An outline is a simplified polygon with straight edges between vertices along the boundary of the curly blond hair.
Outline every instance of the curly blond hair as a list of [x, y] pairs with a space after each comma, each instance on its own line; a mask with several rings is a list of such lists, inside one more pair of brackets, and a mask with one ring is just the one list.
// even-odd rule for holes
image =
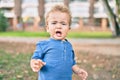
[[45, 22], [47, 25], [47, 20], [49, 16], [50, 13], [58, 11], [63, 13], [67, 13], [69, 17], [69, 26], [71, 23], [71, 17], [72, 19], [71, 13], [67, 6], [63, 5], [58, 5], [58, 4], [54, 6], [53, 6], [50, 11], [46, 14]]

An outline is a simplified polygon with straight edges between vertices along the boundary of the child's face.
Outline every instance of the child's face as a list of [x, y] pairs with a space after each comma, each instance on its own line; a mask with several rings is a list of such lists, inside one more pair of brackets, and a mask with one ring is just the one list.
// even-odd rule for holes
[[63, 13], [58, 11], [56, 12], [52, 12], [50, 13], [48, 18], [47, 21], [47, 32], [49, 32], [50, 36], [55, 39], [60, 40], [64, 40], [67, 35], [68, 32], [70, 28], [69, 25], [69, 15], [68, 17], [67, 13]]

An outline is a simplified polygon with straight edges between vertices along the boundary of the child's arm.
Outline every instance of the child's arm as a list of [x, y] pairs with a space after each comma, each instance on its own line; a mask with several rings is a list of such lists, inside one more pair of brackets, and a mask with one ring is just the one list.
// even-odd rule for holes
[[86, 80], [86, 79], [88, 75], [88, 73], [84, 70], [80, 68], [76, 65], [75, 64], [72, 68], [73, 72], [75, 73], [83, 79], [81, 80]]
[[31, 67], [34, 72], [38, 72], [46, 63], [39, 59], [31, 59], [30, 64]]

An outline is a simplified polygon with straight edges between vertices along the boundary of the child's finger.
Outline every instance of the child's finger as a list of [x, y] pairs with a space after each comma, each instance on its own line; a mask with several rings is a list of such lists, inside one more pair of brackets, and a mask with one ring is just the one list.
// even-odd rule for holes
[[39, 70], [39, 68], [35, 66], [35, 67], [32, 68], [32, 69], [34, 72], [38, 72]]
[[80, 75], [82, 80], [86, 80], [87, 78], [87, 77], [81, 74]]
[[79, 71], [79, 76], [81, 76], [82, 80], [86, 80], [88, 76], [88, 73], [82, 69]]
[[42, 64], [43, 67], [46, 63], [39, 59], [36, 60], [41, 64]]
[[36, 72], [40, 71], [39, 70], [39, 66], [35, 64], [34, 64], [31, 66], [33, 71]]

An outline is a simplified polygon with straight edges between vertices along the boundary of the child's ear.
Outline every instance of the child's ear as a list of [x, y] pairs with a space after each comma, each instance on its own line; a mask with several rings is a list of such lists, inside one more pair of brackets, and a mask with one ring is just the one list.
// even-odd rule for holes
[[49, 32], [49, 29], [46, 25], [46, 31]]
[[69, 27], [69, 30], [71, 30], [71, 27]]

